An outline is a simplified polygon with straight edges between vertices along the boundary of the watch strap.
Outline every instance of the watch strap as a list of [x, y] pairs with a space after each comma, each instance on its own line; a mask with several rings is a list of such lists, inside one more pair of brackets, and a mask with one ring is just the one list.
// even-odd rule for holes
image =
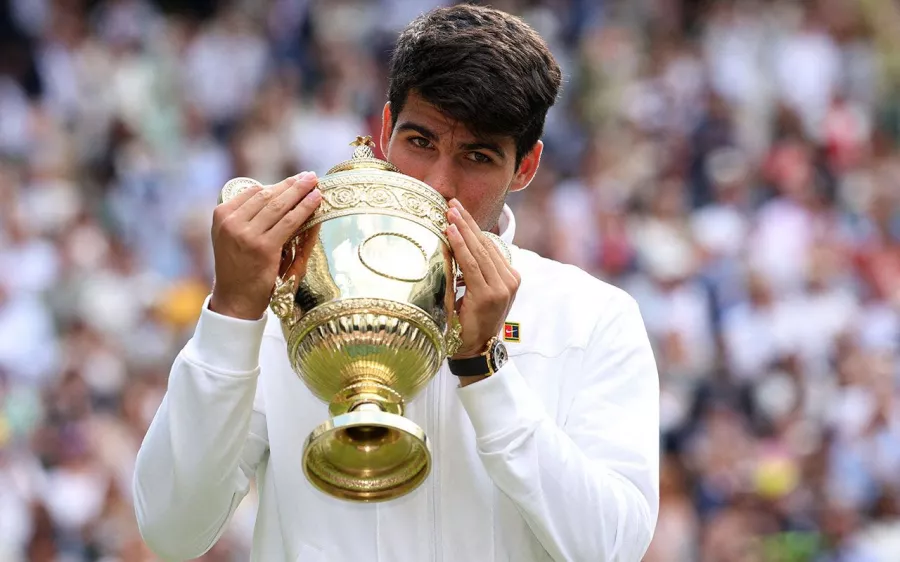
[[493, 374], [501, 368], [506, 361], [507, 357], [505, 352], [505, 348], [499, 338], [495, 336], [487, 343], [486, 348], [481, 354], [475, 357], [462, 359], [448, 359], [448, 365], [451, 373], [457, 376], [488, 376]]
[[462, 359], [448, 359], [448, 365], [451, 373], [456, 376], [483, 376], [491, 373], [491, 369], [486, 355], [480, 355], [475, 357]]

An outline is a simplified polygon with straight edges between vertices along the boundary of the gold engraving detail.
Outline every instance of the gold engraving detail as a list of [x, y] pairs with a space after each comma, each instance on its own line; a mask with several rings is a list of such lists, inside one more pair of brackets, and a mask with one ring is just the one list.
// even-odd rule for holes
[[368, 135], [364, 136], [358, 135], [355, 140], [350, 143], [350, 146], [360, 147], [361, 146], [368, 146], [374, 149], [375, 144], [371, 136]]
[[361, 263], [368, 269], [374, 273], [383, 277], [397, 281], [414, 283], [423, 280], [427, 275], [427, 270], [417, 277], [402, 277], [393, 275], [380, 270], [365, 260], [363, 252], [368, 243], [377, 238], [382, 237], [390, 236], [405, 240], [412, 244], [420, 253], [425, 264], [428, 260], [428, 256], [424, 248], [413, 238], [403, 234], [391, 232], [379, 232], [367, 238], [358, 248], [358, 257]]
[[290, 342], [298, 342], [319, 326], [343, 316], [367, 314], [384, 315], [400, 319], [414, 325], [425, 332], [434, 345], [443, 350], [440, 328], [436, 324], [432, 317], [418, 307], [396, 301], [374, 298], [356, 298], [336, 301], [318, 306], [301, 317], [294, 325], [289, 338]]
[[445, 231], [449, 224], [445, 215], [449, 208], [443, 198], [430, 187], [412, 178], [398, 174], [373, 173], [372, 170], [352, 170], [346, 172], [323, 177], [318, 184], [324, 198], [314, 213], [302, 226], [301, 231], [330, 219], [353, 214], [369, 214], [374, 213], [385, 214], [406, 218], [427, 228], [439, 236], [444, 243], [448, 244]]
[[275, 315], [284, 323], [288, 326], [292, 325], [295, 321], [294, 308], [294, 298], [295, 294], [296, 278], [292, 275], [286, 281], [277, 276], [274, 292], [270, 302], [270, 306]]
[[371, 136], [357, 136], [356, 139], [349, 145], [357, 147], [353, 154], [353, 159], [368, 158], [375, 158], [374, 150], [375, 144]]
[[246, 177], [236, 177], [227, 182], [220, 191], [218, 201], [219, 205], [232, 199], [245, 190], [257, 186], [261, 186], [261, 183], [254, 179]]
[[376, 158], [374, 152], [375, 144], [370, 136], [357, 136], [356, 140], [349, 144], [356, 147], [350, 160], [345, 161], [331, 168], [326, 174], [329, 175], [344, 171], [353, 170], [374, 169], [395, 172], [399, 171], [396, 167], [387, 161]]
[[462, 328], [458, 318], [458, 315], [454, 313], [450, 320], [444, 342], [445, 346], [444, 352], [447, 357], [451, 357], [456, 354], [462, 344], [462, 340], [461, 336]]
[[345, 476], [326, 460], [322, 454], [310, 454], [307, 469], [324, 482], [345, 491], [362, 493], [389, 490], [408, 482], [415, 481], [417, 476], [427, 468], [428, 461], [426, 455], [417, 455], [413, 457], [414, 461], [404, 465], [398, 470], [387, 476], [374, 480], [365, 479]]

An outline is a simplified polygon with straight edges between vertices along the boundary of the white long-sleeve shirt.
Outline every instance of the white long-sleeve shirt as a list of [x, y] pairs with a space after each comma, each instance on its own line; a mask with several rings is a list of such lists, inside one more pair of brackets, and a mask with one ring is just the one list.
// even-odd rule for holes
[[[650, 542], [658, 514], [659, 390], [657, 368], [638, 308], [631, 296], [571, 266], [561, 264], [512, 246], [513, 263], [523, 280], [507, 319], [520, 325], [520, 342], [506, 342], [511, 360], [493, 376], [462, 388], [445, 365], [423, 392], [408, 403], [404, 415], [422, 427], [432, 442], [433, 468], [425, 483], [407, 496], [383, 503], [363, 504], [333, 498], [316, 490], [302, 474], [302, 443], [313, 428], [328, 419], [327, 405], [314, 397], [290, 367], [280, 324], [271, 313], [257, 322], [228, 318], [204, 307], [194, 335], [173, 363], [167, 393], [147, 433], [137, 459], [134, 487], [137, 520], [146, 543], [164, 560], [184, 560], [200, 556], [217, 541], [255, 477], [260, 497], [252, 554], [254, 561], [339, 562], [357, 561], [422, 562], [640, 561]], [[501, 238], [511, 244], [516, 224], [508, 207], [501, 222]]]

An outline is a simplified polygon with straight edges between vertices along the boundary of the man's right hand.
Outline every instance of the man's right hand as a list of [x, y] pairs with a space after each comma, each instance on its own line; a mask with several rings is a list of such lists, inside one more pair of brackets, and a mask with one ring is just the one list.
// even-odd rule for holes
[[217, 207], [213, 214], [212, 237], [215, 266], [215, 282], [209, 306], [215, 312], [240, 319], [255, 320], [261, 319], [269, 304], [279, 269], [283, 248], [297, 230], [313, 213], [321, 201], [321, 192], [316, 188], [317, 178], [314, 172], [304, 172], [270, 187], [256, 186], [247, 189]]

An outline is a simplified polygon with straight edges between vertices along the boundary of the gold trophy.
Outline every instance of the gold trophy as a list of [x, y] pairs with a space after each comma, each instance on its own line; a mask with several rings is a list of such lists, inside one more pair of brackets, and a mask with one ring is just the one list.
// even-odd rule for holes
[[[430, 444], [422, 428], [403, 416], [405, 402], [416, 396], [434, 377], [446, 357], [454, 354], [460, 343], [460, 326], [455, 311], [456, 288], [464, 284], [445, 235], [447, 204], [443, 197], [427, 184], [399, 172], [392, 164], [374, 157], [371, 137], [357, 137], [352, 158], [330, 169], [317, 183], [323, 197], [320, 206], [284, 247], [281, 270], [269, 305], [282, 324], [292, 368], [316, 397], [328, 403], [331, 418], [314, 429], [304, 443], [302, 458], [304, 474], [315, 487], [332, 496], [354, 501], [371, 502], [396, 498], [411, 492], [427, 478], [431, 467]], [[258, 181], [238, 177], [224, 186], [219, 200], [224, 202]], [[497, 235], [486, 233], [509, 259], [509, 251]], [[306, 269], [301, 271], [304, 261], [295, 258], [307, 251]]]

